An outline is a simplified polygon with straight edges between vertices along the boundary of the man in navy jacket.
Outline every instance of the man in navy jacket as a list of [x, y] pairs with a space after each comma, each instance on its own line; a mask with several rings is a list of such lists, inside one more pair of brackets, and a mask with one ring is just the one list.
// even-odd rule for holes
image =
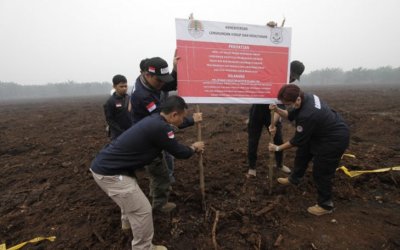
[[156, 158], [159, 158], [163, 150], [167, 151], [175, 157], [181, 159], [186, 159], [192, 156], [196, 152], [202, 152], [204, 149], [204, 142], [196, 142], [189, 146], [183, 145], [177, 142], [171, 125], [176, 126], [181, 125], [184, 119], [187, 107], [185, 102], [180, 96], [171, 96], [165, 102], [161, 108], [161, 113], [156, 113], [143, 119], [126, 131], [104, 148], [98, 154], [91, 164], [91, 171], [96, 182], [101, 188], [121, 209], [121, 219], [123, 229], [131, 228], [133, 236], [132, 245], [132, 249], [166, 249], [165, 247], [152, 245], [153, 231], [152, 209], [150, 203], [140, 188], [135, 177], [135, 170], [140, 169], [149, 164]]
[[121, 75], [115, 75], [112, 80], [113, 84], [114, 92], [103, 106], [105, 115], [109, 128], [110, 135], [112, 140], [116, 138], [126, 130], [131, 127], [132, 124], [130, 114], [128, 109], [129, 103], [129, 96], [127, 93], [127, 80], [125, 76]]
[[[177, 90], [176, 70], [173, 70], [171, 74], [169, 72], [168, 65], [166, 61], [159, 57], [154, 57], [145, 60], [143, 69], [141, 75], [136, 79], [135, 88], [131, 96], [131, 109], [133, 124], [136, 124], [144, 118], [152, 114], [160, 112], [161, 102], [161, 92], [166, 91]], [[168, 201], [171, 183], [166, 162], [165, 157], [158, 157], [146, 167], [146, 169], [150, 176], [150, 196], [152, 196], [152, 203], [153, 209], [165, 212], [169, 212], [177, 206], [173, 203]], [[193, 117], [187, 118], [185, 116], [183, 123], [179, 125], [179, 129], [193, 125], [196, 122], [201, 121], [202, 117], [201, 113], [195, 113]], [[174, 68], [176, 67], [176, 57], [174, 60]]]

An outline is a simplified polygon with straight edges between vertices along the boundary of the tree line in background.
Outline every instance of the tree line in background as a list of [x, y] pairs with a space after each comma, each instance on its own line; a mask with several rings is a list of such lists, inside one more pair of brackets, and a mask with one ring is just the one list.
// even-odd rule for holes
[[14, 83], [0, 82], [0, 100], [27, 99], [49, 98], [68, 97], [80, 97], [84, 96], [109, 95], [110, 91], [112, 87], [111, 83], [106, 82], [98, 83], [100, 82], [80, 83], [70, 81], [62, 83], [51, 83], [44, 85], [21, 85]]
[[395, 68], [389, 67], [382, 67], [375, 69], [356, 68], [349, 71], [344, 71], [339, 68], [329, 68], [313, 71], [301, 77], [301, 84], [317, 86], [315, 85], [337, 85], [344, 84], [348, 85], [363, 84], [379, 84], [383, 85], [385, 84], [389, 85], [398, 84], [400, 85], [400, 67]]
[[[51, 83], [44, 85], [21, 85], [14, 83], [4, 82], [0, 82], [0, 100], [25, 99], [49, 98], [68, 97], [92, 96], [101, 95], [108, 95], [112, 87], [111, 83], [106, 82], [98, 83], [100, 82], [80, 83], [70, 81], [62, 83]], [[339, 68], [329, 68], [313, 71], [301, 77], [301, 84], [314, 86], [321, 85], [337, 85], [344, 84], [348, 85], [363, 84], [400, 84], [400, 68], [384, 67], [374, 69], [356, 68], [350, 71], [344, 71]]]

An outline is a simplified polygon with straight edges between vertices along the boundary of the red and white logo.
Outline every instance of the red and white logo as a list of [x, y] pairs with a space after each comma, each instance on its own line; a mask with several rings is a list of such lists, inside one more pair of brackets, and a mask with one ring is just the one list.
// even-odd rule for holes
[[150, 113], [156, 109], [156, 104], [154, 102], [150, 102], [152, 103], [149, 103], [146, 107], [148, 111], [149, 113], [150, 111]]
[[117, 108], [122, 107], [122, 103], [120, 102], [116, 102], [115, 105]]
[[156, 68], [153, 66], [149, 66], [148, 71], [152, 73], [156, 73]]
[[171, 139], [175, 138], [174, 137], [174, 133], [175, 132], [172, 131], [168, 132], [168, 137]]

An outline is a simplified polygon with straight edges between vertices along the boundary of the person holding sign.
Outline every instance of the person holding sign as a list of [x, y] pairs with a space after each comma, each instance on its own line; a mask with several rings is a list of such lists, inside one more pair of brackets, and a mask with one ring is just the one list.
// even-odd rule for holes
[[[164, 150], [170, 153], [175, 157], [181, 159], [186, 159], [191, 157], [194, 153], [198, 153], [204, 151], [204, 143], [199, 141], [194, 143], [190, 146], [186, 146], [178, 143], [174, 136], [174, 132], [171, 126], [180, 126], [185, 118], [187, 106], [183, 98], [176, 96], [170, 96], [161, 107], [161, 113], [155, 113], [143, 119], [122, 134], [110, 144], [103, 148], [92, 162], [90, 169], [96, 182], [100, 187], [121, 209], [121, 220], [123, 229], [132, 229], [133, 238], [132, 243], [132, 249], [166, 249], [164, 246], [152, 246], [152, 240], [154, 232], [151, 205], [139, 186], [135, 176], [135, 171], [151, 163], [155, 158], [159, 158], [162, 151]], [[165, 167], [159, 164], [159, 168]]]
[[[176, 90], [177, 86], [176, 67], [177, 61], [177, 57], [174, 58], [174, 69], [170, 75], [168, 65], [166, 61], [158, 56], [145, 60], [144, 65], [144, 69], [140, 76], [137, 79], [135, 85], [135, 90], [131, 96], [132, 116], [134, 125], [144, 118], [152, 114], [160, 112], [161, 99], [161, 92], [164, 91]], [[146, 169], [150, 176], [150, 194], [153, 200], [152, 203], [153, 209], [163, 212], [170, 212], [176, 207], [175, 203], [168, 202], [171, 182], [166, 164], [165, 158], [161, 155], [154, 159], [152, 163], [147, 166]], [[182, 128], [194, 125], [194, 123], [202, 120], [202, 113], [195, 113], [192, 117], [184, 119], [183, 123], [178, 126]]]
[[[298, 147], [294, 163], [294, 170], [288, 178], [278, 178], [278, 182], [283, 185], [293, 184], [297, 186], [304, 175], [309, 162], [313, 160], [313, 178], [316, 184], [318, 195], [317, 204], [308, 208], [307, 212], [319, 216], [333, 212], [332, 189], [332, 180], [341, 158], [349, 143], [349, 128], [340, 115], [333, 110], [316, 95], [305, 93], [295, 84], [289, 84], [282, 87], [278, 94], [278, 98], [287, 108], [287, 110], [281, 109], [275, 104], [268, 106], [282, 117], [287, 118], [291, 121], [295, 121], [296, 131], [294, 137], [289, 141], [282, 144], [269, 144], [269, 151], [274, 152], [281, 152], [293, 147]], [[275, 133], [273, 126], [270, 126], [270, 133]]]
[[[248, 131], [248, 170], [247, 177], [256, 177], [256, 170], [257, 152], [262, 130], [264, 126], [267, 127], [271, 124], [271, 115], [268, 108], [268, 104], [252, 104], [249, 114]], [[290, 83], [298, 82], [305, 68], [303, 63], [297, 60], [291, 62], [290, 67]], [[276, 130], [274, 137], [274, 144], [279, 144], [283, 143], [282, 134], [282, 125], [279, 119], [279, 115], [275, 115], [274, 119]], [[283, 152], [275, 152], [276, 167], [285, 173], [290, 173], [291, 171], [287, 166], [283, 165]]]
[[[174, 171], [175, 166], [174, 161], [174, 157], [170, 154], [166, 152], [163, 152], [163, 156], [166, 162], [168, 173], [170, 180], [171, 184], [175, 182]], [[171, 91], [171, 88], [166, 88], [166, 90], [162, 90], [160, 96], [160, 102], [163, 103], [169, 95], [169, 91]], [[140, 72], [143, 76], [145, 73], [145, 65], [148, 59], [147, 57], [140, 62]], [[179, 57], [176, 57], [176, 53], [175, 51], [174, 62], [174, 67], [173, 71], [174, 79], [177, 79], [176, 78], [177, 76], [175, 68], [176, 68], [176, 62]], [[176, 80], [175, 80], [174, 80], [172, 84], [176, 84]], [[134, 87], [133, 87], [132, 92], [133, 94], [134, 88]]]

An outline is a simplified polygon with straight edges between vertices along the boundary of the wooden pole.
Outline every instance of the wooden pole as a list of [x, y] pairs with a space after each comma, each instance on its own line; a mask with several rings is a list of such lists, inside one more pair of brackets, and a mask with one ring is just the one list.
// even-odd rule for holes
[[[199, 168], [200, 184], [200, 188], [202, 196], [202, 203], [203, 211], [206, 211], [205, 194], [204, 174], [203, 159], [203, 153], [200, 153], [199, 156]], [[198, 122], [197, 125], [197, 139], [198, 141], [202, 141], [201, 122]], [[196, 112], [199, 113], [200, 113], [200, 108], [198, 104], [196, 106]]]
[[[274, 152], [269, 151], [269, 176], [268, 174], [269, 182], [269, 192], [270, 196], [272, 194], [273, 182], [273, 172], [274, 156]], [[274, 110], [271, 110], [270, 113], [271, 118], [270, 119], [270, 124], [273, 128], [275, 126], [274, 121]], [[274, 136], [271, 135], [270, 138], [270, 143], [273, 143]]]
[[284, 27], [285, 23], [285, 20], [287, 19], [284, 18], [281, 24], [281, 27]]
[[219, 210], [217, 210], [215, 216], [215, 218], [212, 229], [212, 240], [214, 247], [215, 250], [218, 250], [218, 244], [216, 238], [216, 230], [219, 219], [219, 212], [220, 214]]

